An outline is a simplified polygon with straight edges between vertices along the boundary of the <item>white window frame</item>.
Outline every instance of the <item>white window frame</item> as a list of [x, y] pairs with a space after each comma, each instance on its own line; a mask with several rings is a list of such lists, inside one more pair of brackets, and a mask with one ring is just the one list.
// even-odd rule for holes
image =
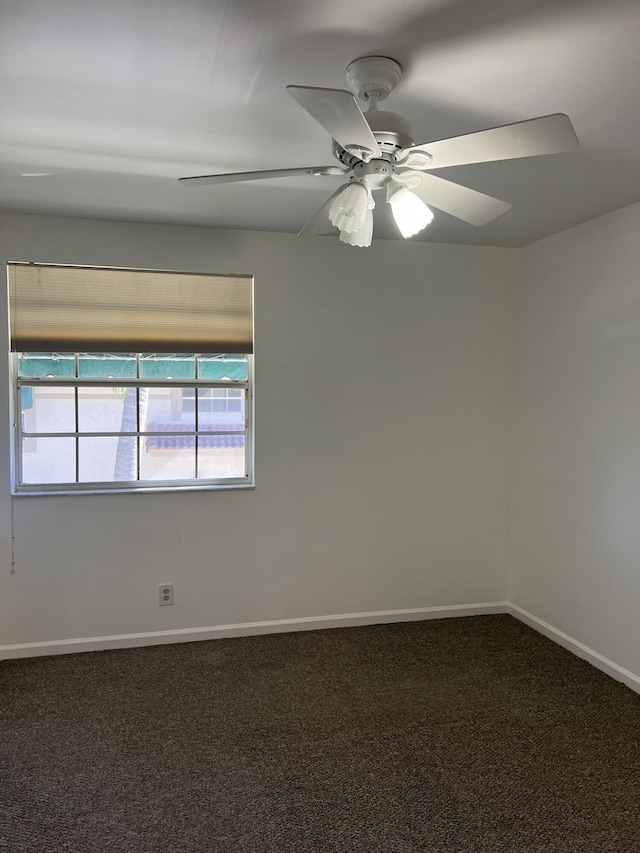
[[[13, 351], [10, 355], [10, 369], [12, 388], [12, 494], [17, 495], [127, 493], [142, 492], [224, 490], [254, 487], [254, 368], [252, 355], [247, 355], [247, 380], [214, 380], [197, 378], [198, 357], [195, 358], [196, 379], [109, 378], [89, 377], [50, 377], [42, 378], [18, 377], [18, 353]], [[39, 386], [80, 388], [85, 387], [185, 388], [239, 388], [245, 390], [245, 419], [243, 431], [199, 429], [196, 406], [194, 431], [180, 431], [177, 435], [195, 437], [196, 479], [140, 480], [109, 482], [86, 482], [43, 484], [22, 483], [22, 448], [24, 438], [74, 438], [76, 451], [76, 479], [78, 475], [78, 456], [79, 438], [124, 436], [137, 439], [137, 469], [140, 474], [140, 451], [142, 439], [155, 436], [167, 436], [166, 432], [140, 430], [124, 433], [111, 431], [97, 432], [82, 432], [78, 430], [78, 392], [75, 393], [75, 431], [31, 433], [23, 429], [22, 420], [21, 388]], [[238, 478], [197, 478], [198, 437], [212, 435], [240, 435], [245, 437], [245, 476]], [[136, 376], [140, 374], [139, 366], [141, 354], [136, 354]], [[76, 353], [76, 374], [79, 353]]]

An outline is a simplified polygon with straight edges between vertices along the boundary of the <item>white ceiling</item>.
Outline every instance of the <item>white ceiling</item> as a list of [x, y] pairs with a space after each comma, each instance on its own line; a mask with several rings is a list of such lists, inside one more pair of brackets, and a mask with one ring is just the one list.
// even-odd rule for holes
[[[287, 83], [345, 88], [344, 69], [352, 59], [372, 53], [394, 57], [403, 67], [403, 81], [383, 106], [410, 118], [419, 143], [555, 112], [568, 113], [582, 145], [576, 153], [448, 169], [440, 175], [513, 203], [511, 212], [477, 229], [441, 213], [418, 239], [517, 247], [640, 199], [640, 4], [635, 0], [260, 0], [4, 0], [0, 5], [0, 209], [72, 215], [297, 232], [342, 180], [336, 177], [283, 179], [197, 188], [179, 186], [179, 175], [331, 164], [330, 138], [284, 90]], [[383, 204], [375, 210], [375, 238], [397, 236]]]

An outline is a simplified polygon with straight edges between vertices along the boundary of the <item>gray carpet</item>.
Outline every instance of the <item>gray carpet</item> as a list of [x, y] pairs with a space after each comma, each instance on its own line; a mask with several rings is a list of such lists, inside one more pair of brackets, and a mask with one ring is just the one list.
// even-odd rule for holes
[[5, 662], [0, 665], [0, 724], [2, 755], [0, 850], [18, 853], [313, 853], [615, 853], [640, 852], [640, 697], [506, 615], [278, 635]]

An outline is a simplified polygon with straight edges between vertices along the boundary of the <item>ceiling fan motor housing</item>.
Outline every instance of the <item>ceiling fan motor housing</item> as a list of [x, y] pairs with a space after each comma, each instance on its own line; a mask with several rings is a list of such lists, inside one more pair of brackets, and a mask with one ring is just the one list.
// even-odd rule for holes
[[[413, 131], [409, 121], [396, 113], [386, 111], [370, 110], [363, 114], [383, 154], [393, 157], [401, 150], [414, 145]], [[360, 162], [361, 158], [346, 150], [333, 139], [332, 152], [337, 159], [349, 168]]]
[[393, 112], [370, 110], [365, 113], [365, 117], [381, 150], [387, 153], [394, 155], [399, 151], [414, 144], [414, 139], [411, 124], [407, 119]]

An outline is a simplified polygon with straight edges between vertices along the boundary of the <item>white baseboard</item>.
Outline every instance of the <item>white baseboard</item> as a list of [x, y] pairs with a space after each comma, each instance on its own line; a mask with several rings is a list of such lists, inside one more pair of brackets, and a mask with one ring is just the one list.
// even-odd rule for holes
[[507, 602], [492, 602], [470, 605], [458, 605], [308, 617], [300, 618], [161, 631], [5, 645], [0, 645], [0, 660], [18, 658], [146, 646], [244, 636], [401, 622], [504, 613], [508, 612]]
[[457, 605], [308, 617], [171, 630], [4, 645], [0, 645], [0, 660], [123, 648], [129, 648], [234, 637], [391, 623], [507, 613], [640, 694], [640, 677], [622, 667], [515, 604], [504, 602], [490, 602], [470, 605]]
[[506, 612], [577, 656], [585, 660], [614, 679], [623, 683], [633, 691], [640, 693], [640, 677], [601, 655], [595, 651], [527, 611], [517, 605], [509, 603], [506, 608]]

